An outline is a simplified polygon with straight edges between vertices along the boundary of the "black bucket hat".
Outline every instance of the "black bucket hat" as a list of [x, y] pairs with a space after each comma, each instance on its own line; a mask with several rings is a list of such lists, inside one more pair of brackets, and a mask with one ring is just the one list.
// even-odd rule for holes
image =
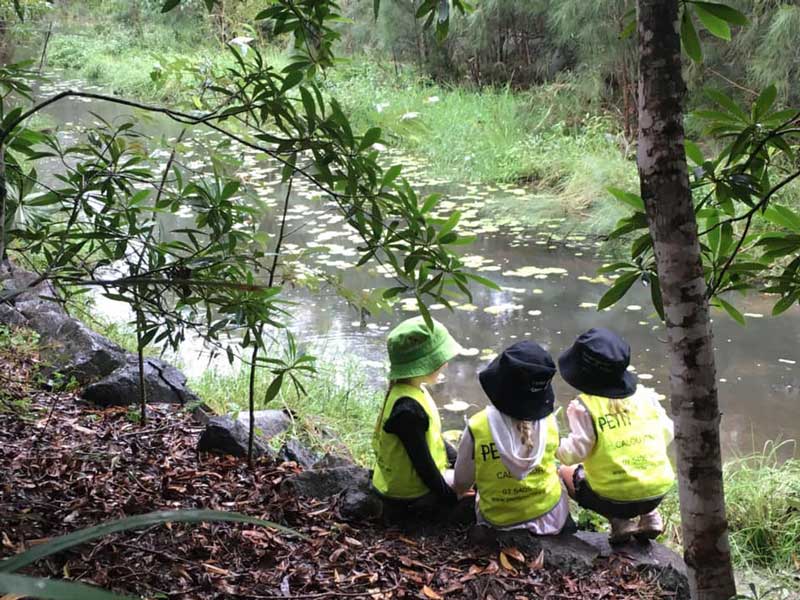
[[560, 374], [567, 383], [584, 393], [611, 398], [625, 398], [634, 394], [637, 387], [637, 377], [627, 370], [630, 363], [630, 346], [623, 338], [608, 329], [594, 328], [580, 335], [569, 349], [563, 352], [558, 359]]
[[479, 380], [484, 391], [494, 406], [501, 412], [519, 420], [532, 421], [541, 419], [551, 414], [554, 408], [554, 394], [551, 382], [557, 371], [552, 357], [545, 349], [535, 342], [525, 340], [516, 343], [507, 348], [479, 373]]

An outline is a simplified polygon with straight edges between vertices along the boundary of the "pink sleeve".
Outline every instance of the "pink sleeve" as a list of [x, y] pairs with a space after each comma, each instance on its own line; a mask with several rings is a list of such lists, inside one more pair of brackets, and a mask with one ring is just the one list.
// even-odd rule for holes
[[583, 404], [577, 400], [572, 400], [567, 410], [568, 421], [570, 429], [568, 437], [562, 438], [556, 455], [560, 462], [566, 465], [576, 464], [586, 459], [591, 452], [596, 442], [595, 434], [591, 416]]

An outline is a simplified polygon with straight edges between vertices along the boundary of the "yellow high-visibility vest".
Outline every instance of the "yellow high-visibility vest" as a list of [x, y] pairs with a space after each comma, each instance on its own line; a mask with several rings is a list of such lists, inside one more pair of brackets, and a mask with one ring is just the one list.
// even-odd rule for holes
[[547, 416], [546, 427], [547, 442], [545, 452], [541, 462], [523, 479], [519, 480], [510, 473], [503, 463], [497, 450], [490, 429], [487, 412], [485, 409], [471, 417], [468, 424], [475, 443], [474, 455], [476, 484], [479, 496], [478, 507], [484, 518], [490, 523], [501, 528], [527, 522], [548, 512], [556, 506], [562, 496], [562, 488], [555, 462], [555, 453], [559, 443], [559, 434], [556, 420], [553, 415]]
[[428, 392], [418, 387], [405, 384], [393, 384], [385, 401], [379, 424], [374, 433], [373, 444], [376, 460], [372, 481], [374, 488], [383, 496], [399, 499], [417, 499], [431, 492], [419, 476], [398, 436], [385, 432], [383, 428], [393, 409], [395, 402], [402, 397], [409, 397], [417, 401], [428, 416], [429, 425], [426, 434], [426, 441], [433, 460], [440, 472], [444, 472], [447, 467], [447, 456], [444, 441], [441, 434], [441, 421], [437, 407]]
[[592, 490], [601, 496], [611, 500], [625, 502], [648, 500], [663, 496], [673, 484], [675, 477], [668, 455], [658, 411], [649, 401], [631, 397], [625, 401], [626, 411], [616, 413], [611, 411], [609, 398], [581, 394], [579, 398], [591, 415], [597, 441], [590, 455], [584, 462], [586, 478]]

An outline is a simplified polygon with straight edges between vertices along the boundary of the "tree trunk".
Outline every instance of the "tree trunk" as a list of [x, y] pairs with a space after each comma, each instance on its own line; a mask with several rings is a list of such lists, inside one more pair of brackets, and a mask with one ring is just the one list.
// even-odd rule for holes
[[678, 29], [678, 0], [638, 0], [639, 73], [639, 134], [638, 163], [642, 192], [654, 245], [666, 315], [671, 367], [670, 386], [672, 411], [675, 424], [679, 489], [685, 560], [689, 568], [692, 597], [696, 600], [727, 600], [736, 594], [731, 562], [722, 478], [719, 426], [720, 422], [712, 337], [698, 237], [685, 157], [682, 106], [685, 88], [681, 70], [681, 50]]

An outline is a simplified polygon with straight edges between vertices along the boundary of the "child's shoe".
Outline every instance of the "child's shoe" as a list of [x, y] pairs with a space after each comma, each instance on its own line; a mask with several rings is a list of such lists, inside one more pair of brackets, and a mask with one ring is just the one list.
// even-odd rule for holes
[[638, 532], [638, 528], [636, 522], [632, 519], [623, 519], [609, 518], [610, 526], [609, 544], [621, 544], [629, 541], [632, 536]]
[[663, 520], [658, 510], [657, 509], [641, 516], [639, 520], [636, 535], [637, 538], [644, 539], [654, 539], [663, 533]]

